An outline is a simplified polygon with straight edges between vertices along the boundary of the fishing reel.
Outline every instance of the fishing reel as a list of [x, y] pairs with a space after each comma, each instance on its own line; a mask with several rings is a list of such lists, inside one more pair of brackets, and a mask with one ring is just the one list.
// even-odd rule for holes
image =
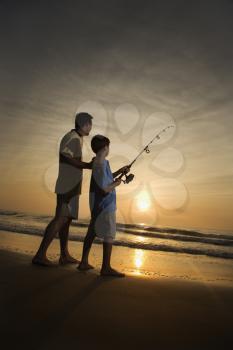
[[122, 180], [124, 184], [128, 184], [130, 182], [134, 179], [134, 174], [128, 174], [130, 175], [124, 174], [125, 178], [126, 179], [122, 179]]
[[[134, 178], [134, 174], [128, 174], [128, 175], [124, 172], [123, 172], [118, 179], [121, 179], [124, 184], [127, 184], [131, 182]], [[125, 177], [124, 179], [122, 178]]]

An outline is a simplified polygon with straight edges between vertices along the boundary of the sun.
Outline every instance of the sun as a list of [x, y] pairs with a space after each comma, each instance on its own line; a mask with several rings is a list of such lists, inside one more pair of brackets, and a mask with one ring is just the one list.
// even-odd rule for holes
[[137, 197], [137, 208], [141, 211], [143, 212], [148, 210], [151, 206], [151, 201], [149, 196], [147, 192], [145, 191], [141, 192]]

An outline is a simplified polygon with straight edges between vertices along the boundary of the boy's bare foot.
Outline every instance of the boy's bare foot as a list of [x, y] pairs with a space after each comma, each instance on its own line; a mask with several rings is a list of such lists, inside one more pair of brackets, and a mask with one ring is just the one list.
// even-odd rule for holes
[[107, 276], [120, 277], [125, 277], [125, 274], [118, 271], [114, 269], [110, 268], [106, 269], [101, 269], [100, 273], [102, 277], [103, 276]]
[[76, 268], [81, 271], [86, 271], [92, 269], [94, 269], [94, 266], [93, 266], [88, 263], [82, 263], [84, 262], [80, 263], [78, 267]]
[[79, 263], [79, 261], [71, 256], [69, 254], [68, 256], [64, 256], [63, 258], [62, 255], [59, 259], [59, 263], [60, 265], [73, 264]]
[[52, 267], [56, 266], [55, 264], [48, 259], [46, 258], [42, 258], [34, 257], [32, 260], [32, 264], [43, 266], [48, 267]]

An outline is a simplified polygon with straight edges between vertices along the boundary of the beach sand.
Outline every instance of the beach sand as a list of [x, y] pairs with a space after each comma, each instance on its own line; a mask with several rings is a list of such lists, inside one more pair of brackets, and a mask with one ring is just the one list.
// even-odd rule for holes
[[[31, 265], [31, 259], [38, 247], [41, 237], [0, 231], [1, 313], [1, 336], [0, 340], [2, 349], [62, 349], [66, 348], [83, 349], [206, 349], [224, 349], [227, 343], [232, 344], [233, 337], [233, 265], [231, 260], [209, 258], [202, 256], [192, 256], [184, 254], [153, 252], [120, 247], [113, 247], [113, 266], [125, 272], [127, 276], [121, 279], [100, 277], [99, 272], [102, 255], [102, 246], [94, 244], [90, 258], [90, 262], [96, 265], [96, 269], [87, 273], [79, 272], [74, 265], [47, 268]], [[47, 255], [54, 260], [58, 260], [59, 246], [58, 240], [54, 240]], [[82, 246], [80, 242], [70, 242], [70, 250], [73, 255], [80, 259]]]

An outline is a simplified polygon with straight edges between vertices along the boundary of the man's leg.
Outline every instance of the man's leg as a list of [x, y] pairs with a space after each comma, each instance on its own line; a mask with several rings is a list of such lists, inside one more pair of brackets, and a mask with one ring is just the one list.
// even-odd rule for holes
[[88, 270], [94, 268], [93, 266], [88, 263], [88, 259], [90, 250], [95, 237], [96, 236], [94, 228], [93, 220], [91, 218], [91, 221], [88, 227], [87, 233], [84, 241], [82, 257], [81, 261], [78, 267], [78, 269], [83, 271]]
[[103, 258], [101, 271], [101, 275], [104, 276], [112, 276], [119, 277], [123, 277], [126, 275], [123, 273], [119, 272], [111, 267], [110, 260], [111, 262], [112, 245], [112, 241], [110, 240], [108, 241], [104, 241], [103, 244]]
[[78, 260], [74, 258], [69, 254], [68, 249], [68, 244], [69, 228], [73, 218], [69, 217], [67, 222], [64, 225], [59, 232], [60, 244], [61, 255], [60, 256], [59, 263], [61, 264], [78, 263]]
[[72, 221], [72, 219], [78, 219], [79, 203], [80, 194], [76, 194], [68, 199], [64, 197], [64, 203], [63, 208], [64, 212], [66, 212], [69, 217], [69, 219], [67, 223], [63, 226], [59, 232], [60, 243], [60, 247], [61, 251], [59, 262], [60, 264], [64, 264], [75, 263], [80, 262], [74, 258], [69, 254], [68, 249], [69, 228]]
[[43, 265], [46, 266], [53, 265], [47, 258], [46, 256], [47, 250], [50, 244], [55, 236], [67, 222], [68, 221], [68, 217], [60, 216], [55, 216], [52, 220], [47, 226], [45, 230], [44, 235], [39, 248], [37, 252], [32, 261], [35, 264]]

